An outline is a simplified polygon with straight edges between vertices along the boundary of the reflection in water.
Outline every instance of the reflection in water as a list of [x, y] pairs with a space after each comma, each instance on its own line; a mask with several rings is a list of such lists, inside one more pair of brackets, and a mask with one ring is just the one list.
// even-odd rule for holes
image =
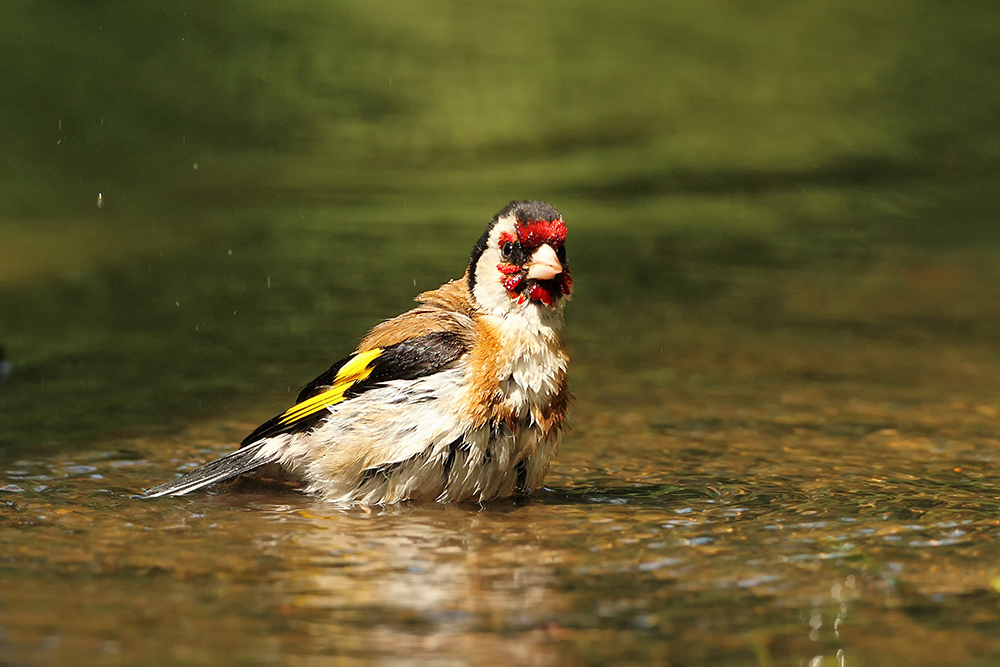
[[465, 662], [483, 661], [498, 664], [556, 664], [563, 651], [557, 647], [560, 630], [550, 619], [562, 612], [566, 601], [555, 589], [554, 565], [561, 560], [558, 552], [535, 540], [527, 517], [495, 513], [483, 514], [469, 508], [392, 508], [367, 516], [307, 511], [309, 526], [296, 540], [298, 549], [289, 586], [294, 606], [304, 610], [322, 610], [322, 615], [312, 621], [313, 650], [321, 654], [350, 647], [359, 653], [427, 660], [443, 654]]
[[[674, 396], [672, 426], [663, 426], [661, 410], [623, 414], [594, 409], [567, 444], [545, 490], [526, 503], [479, 506], [409, 505], [378, 509], [336, 510], [303, 495], [253, 488], [151, 502], [131, 495], [177, 462], [216, 456], [230, 430], [194, 429], [176, 443], [144, 441], [145, 459], [125, 449], [11, 461], [0, 479], [5, 511], [0, 539], [2, 657], [70, 664], [113, 654], [130, 665], [153, 656], [210, 664], [220, 659], [294, 665], [329, 658], [399, 663], [545, 664], [670, 661], [682, 664], [838, 664], [882, 655], [889, 636], [893, 653], [911, 664], [934, 664], [945, 652], [1000, 655], [1000, 647], [976, 628], [995, 613], [962, 601], [992, 599], [995, 585], [983, 565], [1000, 557], [995, 506], [979, 493], [980, 509], [972, 508], [964, 489], [1000, 487], [996, 474], [952, 481], [955, 456], [968, 456], [976, 448], [915, 447], [900, 436], [925, 408], [899, 409], [891, 419], [901, 430], [859, 437], [843, 427], [859, 418], [848, 408], [818, 436], [809, 431], [785, 433], [780, 451], [769, 445], [774, 424], [816, 417], [832, 404], [796, 402], [792, 411], [687, 422], [682, 413], [704, 408]], [[732, 416], [742, 397], [714, 392], [714, 414]], [[890, 458], [902, 446], [913, 450], [905, 461]], [[756, 405], [770, 404], [758, 387]], [[603, 430], [600, 447], [586, 445]]]

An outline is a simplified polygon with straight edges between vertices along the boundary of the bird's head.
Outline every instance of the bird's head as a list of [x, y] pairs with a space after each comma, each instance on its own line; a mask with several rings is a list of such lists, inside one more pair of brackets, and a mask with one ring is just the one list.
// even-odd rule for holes
[[572, 285], [565, 247], [567, 230], [561, 215], [554, 207], [539, 201], [513, 201], [497, 213], [473, 250], [468, 273], [469, 288], [478, 304], [486, 310], [498, 314], [541, 311], [545, 314], [560, 313], [571, 292]]

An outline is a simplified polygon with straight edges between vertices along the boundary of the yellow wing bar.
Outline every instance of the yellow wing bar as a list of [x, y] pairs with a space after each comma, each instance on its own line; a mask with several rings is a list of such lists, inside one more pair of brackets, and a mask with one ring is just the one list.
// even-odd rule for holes
[[343, 401], [345, 392], [355, 384], [367, 378], [373, 370], [372, 362], [382, 353], [382, 349], [376, 348], [356, 355], [339, 370], [331, 387], [325, 391], [302, 402], [295, 405], [280, 416], [277, 424], [286, 425], [309, 416]]

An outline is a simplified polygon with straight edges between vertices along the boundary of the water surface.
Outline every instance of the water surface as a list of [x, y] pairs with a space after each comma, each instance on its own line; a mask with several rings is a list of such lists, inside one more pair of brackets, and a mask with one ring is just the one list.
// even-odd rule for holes
[[[632, 207], [609, 220], [607, 210], [571, 200], [564, 208], [574, 234], [570, 257], [578, 286], [565, 329], [573, 354], [573, 425], [544, 489], [524, 503], [338, 510], [299, 494], [254, 488], [146, 502], [135, 493], [222, 453], [289, 400], [298, 386], [347, 349], [367, 326], [404, 308], [410, 296], [460, 272], [480, 223], [351, 225], [379, 212], [324, 207], [238, 211], [239, 228], [229, 212], [204, 211], [209, 231], [77, 281], [61, 281], [14, 292], [4, 302], [9, 317], [23, 317], [23, 334], [8, 341], [16, 371], [0, 388], [9, 411], [4, 432], [12, 447], [2, 470], [3, 652], [29, 664], [322, 664], [326, 661], [511, 664], [892, 664], [989, 663], [1000, 654], [997, 626], [1000, 479], [993, 465], [1000, 440], [1000, 366], [990, 317], [962, 327], [963, 314], [994, 298], [997, 260], [971, 249], [928, 252], [910, 245], [844, 261], [829, 243], [817, 244], [809, 265], [779, 259], [784, 246], [762, 242], [740, 262], [730, 254], [754, 240], [724, 234], [710, 247], [676, 229], [651, 228]], [[280, 235], [252, 223], [283, 215]], [[348, 221], [331, 231], [321, 224], [328, 216]]]

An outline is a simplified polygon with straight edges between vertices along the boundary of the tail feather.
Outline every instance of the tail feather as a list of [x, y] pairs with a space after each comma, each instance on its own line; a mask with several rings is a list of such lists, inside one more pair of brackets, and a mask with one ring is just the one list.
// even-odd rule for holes
[[272, 447], [264, 448], [270, 440], [264, 439], [202, 466], [178, 478], [151, 488], [145, 492], [144, 497], [151, 498], [166, 496], [179, 496], [215, 483], [224, 481], [253, 470], [264, 465], [276, 462], [280, 457], [281, 448]]

